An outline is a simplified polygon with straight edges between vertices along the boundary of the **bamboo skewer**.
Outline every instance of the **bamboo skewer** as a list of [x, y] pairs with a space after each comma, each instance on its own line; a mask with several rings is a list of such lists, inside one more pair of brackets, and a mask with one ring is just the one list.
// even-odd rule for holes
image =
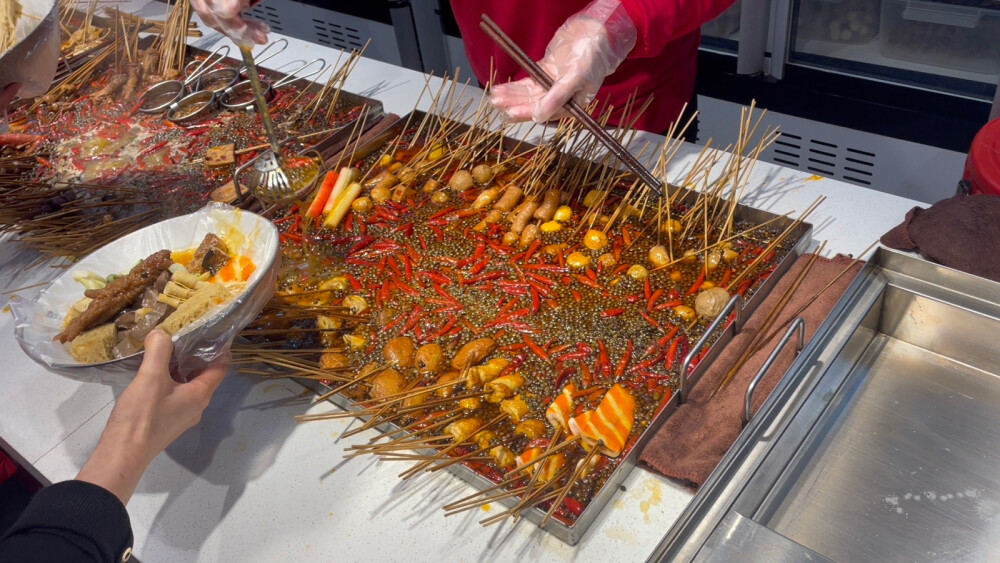
[[709, 396], [709, 400], [717, 394], [726, 388], [741, 368], [752, 355], [757, 344], [767, 332], [780, 315], [785, 306], [809, 272], [816, 259], [825, 247], [825, 240], [818, 250], [814, 253], [790, 286], [779, 299], [751, 340], [745, 347], [743, 352], [721, 381], [717, 385]]

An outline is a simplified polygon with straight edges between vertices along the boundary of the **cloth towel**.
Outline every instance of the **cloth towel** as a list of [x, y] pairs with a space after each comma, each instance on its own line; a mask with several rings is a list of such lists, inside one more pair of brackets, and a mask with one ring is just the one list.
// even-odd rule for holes
[[[727, 387], [709, 401], [708, 396], [740, 357], [785, 291], [794, 281], [812, 255], [807, 254], [798, 258], [761, 305], [745, 323], [743, 329], [725, 348], [693, 388], [688, 401], [674, 413], [653, 437], [640, 456], [640, 464], [653, 471], [697, 487], [702, 485], [742, 431], [742, 416], [745, 392], [749, 383], [772, 352], [792, 320], [792, 315], [850, 265], [852, 258], [841, 255], [831, 259], [818, 257], [800, 285], [769, 330], [767, 334], [781, 327], [780, 331], [745, 363]], [[860, 261], [818, 297], [800, 315], [805, 321], [806, 340], [810, 339], [863, 266]], [[789, 368], [795, 357], [794, 341], [790, 341], [755, 390], [752, 412], [756, 412]]]
[[992, 280], [1000, 282], [1000, 196], [986, 194], [972, 195], [961, 194], [940, 201], [925, 209], [915, 207], [907, 213], [903, 222], [882, 236], [880, 242], [887, 247], [908, 251], [917, 251], [926, 259], [956, 269]]

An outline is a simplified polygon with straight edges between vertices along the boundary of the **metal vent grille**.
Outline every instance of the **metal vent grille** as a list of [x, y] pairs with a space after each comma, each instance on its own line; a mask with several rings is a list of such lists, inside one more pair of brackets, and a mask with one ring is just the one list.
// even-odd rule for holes
[[874, 152], [851, 147], [819, 139], [807, 138], [793, 133], [783, 132], [781, 136], [763, 155], [766, 160], [832, 178], [836, 178], [864, 186], [872, 186], [876, 156]]
[[359, 29], [321, 19], [313, 18], [312, 20], [314, 33], [316, 42], [324, 45], [336, 47], [348, 51], [362, 48], [367, 40], [362, 40], [362, 35]]
[[285, 30], [279, 15], [277, 8], [272, 5], [257, 5], [250, 9], [246, 14], [252, 18], [265, 22], [274, 31], [280, 32]]

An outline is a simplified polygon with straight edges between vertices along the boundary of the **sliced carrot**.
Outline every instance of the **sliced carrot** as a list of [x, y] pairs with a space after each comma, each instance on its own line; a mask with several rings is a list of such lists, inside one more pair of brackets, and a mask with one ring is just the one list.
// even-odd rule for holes
[[336, 170], [330, 170], [326, 175], [319, 189], [307, 210], [305, 214], [306, 218], [314, 218], [321, 215], [328, 200], [337, 182], [339, 175]]

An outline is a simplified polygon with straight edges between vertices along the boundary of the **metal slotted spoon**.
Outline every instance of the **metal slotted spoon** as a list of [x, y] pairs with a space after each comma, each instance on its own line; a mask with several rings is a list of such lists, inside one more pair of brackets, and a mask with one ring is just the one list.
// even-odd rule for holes
[[271, 149], [263, 153], [254, 162], [254, 174], [249, 175], [249, 186], [254, 196], [263, 201], [270, 202], [277, 202], [291, 199], [297, 195], [283, 166], [284, 161], [269, 110], [250, 48], [240, 45], [240, 51], [245, 64], [246, 70], [253, 92], [257, 108], [266, 132]]

